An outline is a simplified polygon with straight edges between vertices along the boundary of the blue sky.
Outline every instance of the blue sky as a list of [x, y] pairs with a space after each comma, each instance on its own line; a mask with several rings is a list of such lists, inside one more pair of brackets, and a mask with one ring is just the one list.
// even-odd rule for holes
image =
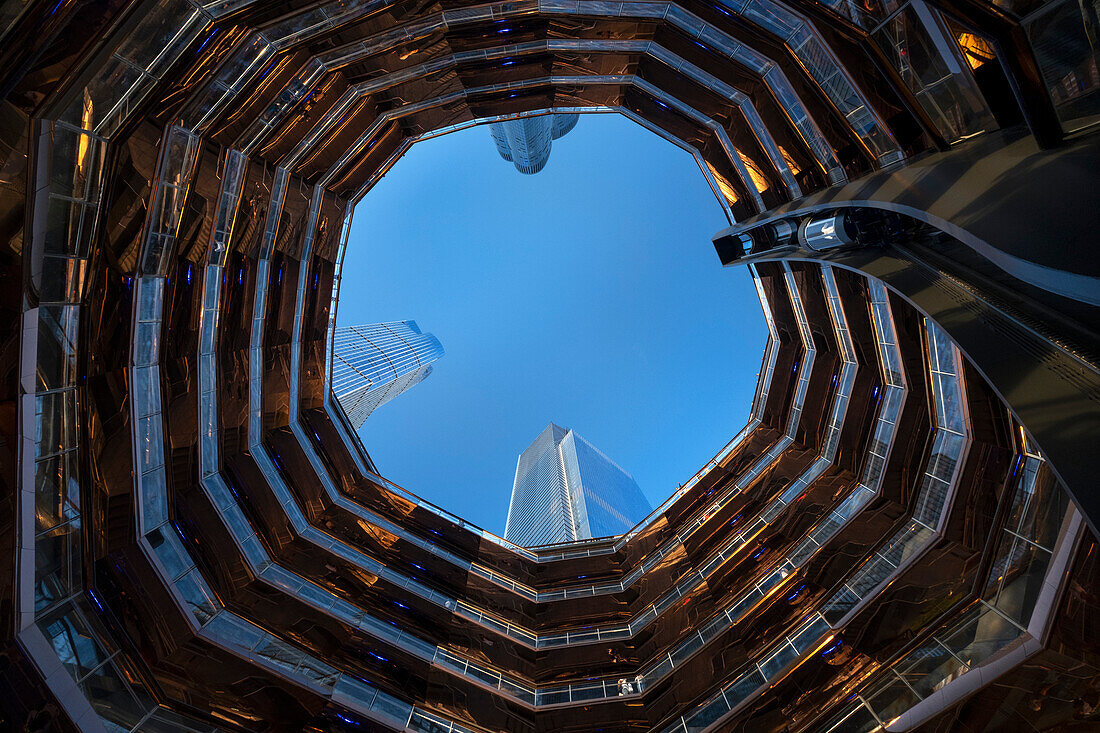
[[517, 457], [550, 421], [575, 430], [633, 475], [654, 507], [690, 477], [746, 423], [766, 338], [766, 329], [747, 269], [721, 267], [709, 238], [728, 223], [692, 156], [618, 114], [583, 115], [574, 131], [554, 142], [549, 164], [535, 176], [522, 175], [497, 155], [487, 128], [477, 127], [416, 144], [356, 208], [344, 265], [338, 319], [341, 326], [411, 318], [442, 341], [446, 353], [426, 380], [377, 410], [359, 431], [364, 444], [386, 478], [492, 532], [503, 533]]

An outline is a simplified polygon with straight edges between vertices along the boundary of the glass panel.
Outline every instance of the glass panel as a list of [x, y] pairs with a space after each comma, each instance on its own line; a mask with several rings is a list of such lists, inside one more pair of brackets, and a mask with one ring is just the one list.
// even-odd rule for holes
[[1045, 549], [1054, 550], [1060, 528], [1069, 504], [1068, 495], [1053, 478], [1047, 469], [1041, 469], [1033, 485], [1033, 494], [1027, 505], [1014, 512], [1013, 517], [1006, 523], [1006, 527], [1034, 542]]
[[[83, 259], [65, 254], [45, 253], [40, 260], [41, 272], [31, 273], [39, 290], [40, 304], [73, 302], [81, 300], [87, 266], [87, 262]], [[83, 213], [86, 219], [91, 216], [90, 209], [83, 207], [74, 207], [74, 213]], [[51, 388], [60, 386], [52, 383]], [[43, 367], [40, 362], [40, 372]], [[40, 373], [40, 379], [44, 376]]]
[[1021, 630], [993, 609], [981, 606], [980, 616], [971, 621], [967, 621], [944, 641], [945, 645], [950, 648], [966, 667], [976, 666], [1022, 634]]
[[922, 698], [926, 698], [956, 676], [968, 670], [938, 641], [932, 640], [925, 646], [910, 654], [906, 661], [913, 660], [908, 666], [900, 671], [901, 676], [905, 678], [909, 684]]
[[758, 670], [753, 669], [747, 672], [740, 677], [731, 685], [724, 690], [728, 700], [729, 700], [735, 705], [746, 698], [758, 688], [766, 682]]
[[161, 525], [168, 520], [165, 469], [161, 467], [141, 476], [142, 494], [141, 498], [144, 527], [147, 530]]
[[1075, 0], [1062, 0], [1049, 11], [1043, 13], [1026, 25], [1035, 55], [1058, 115], [1067, 133], [1096, 122], [1100, 110], [1100, 70], [1097, 65], [1100, 48], [1097, 35], [1100, 19], [1094, 4]]
[[908, 6], [875, 35], [876, 40], [940, 132], [950, 143], [982, 131], [996, 128], [992, 117], [966, 66], [960, 62], [958, 47], [945, 32], [936, 12], [922, 3]]
[[881, 720], [890, 720], [897, 716], [919, 701], [918, 697], [908, 686], [892, 673], [888, 673], [886, 685], [878, 691], [868, 696], [868, 703]]
[[176, 587], [182, 596], [185, 603], [200, 625], [204, 624], [214, 616], [219, 609], [220, 604], [207, 587], [199, 571], [196, 569], [176, 581]]
[[95, 70], [83, 89], [79, 89], [74, 92], [73, 100], [60, 119], [84, 129], [94, 130], [101, 125], [119, 102], [142, 76], [140, 69], [121, 59], [113, 56], [103, 66]]
[[729, 707], [724, 696], [720, 695], [719, 696], [703, 706], [700, 710], [686, 720], [686, 729], [688, 733], [700, 733], [713, 724], [723, 715], [729, 712]]
[[60, 452], [76, 445], [79, 428], [77, 395], [74, 390], [40, 395], [36, 396], [35, 435], [36, 459]]
[[861, 705], [853, 711], [846, 712], [840, 720], [825, 729], [827, 733], [874, 733], [881, 730], [881, 725], [867, 707]]
[[36, 534], [78, 517], [80, 513], [80, 496], [77, 467], [77, 455], [75, 449], [41, 461], [36, 466], [35, 491]]
[[229, 647], [237, 653], [247, 653], [263, 640], [265, 634], [256, 627], [240, 618], [223, 612], [211, 620], [204, 630], [210, 637]]
[[79, 685], [103, 721], [115, 724], [128, 731], [141, 720], [147, 711], [147, 707], [139, 702], [130, 687], [112, 663], [107, 663], [86, 677]]
[[173, 534], [166, 534], [174, 531], [170, 526], [154, 529], [146, 534], [146, 539], [163, 566], [169, 579], [173, 581], [193, 566]]
[[39, 621], [39, 626], [56, 653], [74, 679], [80, 680], [107, 659], [108, 653], [102, 646], [81, 615], [71, 605], [67, 604], [61, 611], [51, 614]]
[[770, 680], [787, 665], [794, 661], [797, 657], [798, 653], [794, 647], [787, 642], [781, 647], [760, 663], [759, 667], [761, 672], [766, 678]]
[[371, 705], [371, 710], [376, 713], [382, 716], [398, 722], [403, 725], [408, 721], [413, 709], [411, 705], [402, 702], [382, 693], [378, 693], [374, 701]]
[[[181, 28], [187, 24], [193, 11], [192, 6], [184, 0], [159, 0], [154, 7], [146, 8], [140, 22], [127, 36], [116, 52], [116, 55], [143, 69], [149, 69], [157, 57], [163, 55], [174, 57], [179, 51]], [[189, 40], [190, 34], [182, 33], [183, 37]]]
[[75, 519], [35, 537], [35, 613], [41, 612], [81, 589], [80, 521]]
[[1043, 584], [1043, 579], [1051, 558], [1051, 553], [1021, 539], [1017, 539], [1007, 534], [1002, 546], [1007, 554], [997, 557], [995, 569], [1001, 573], [1001, 589], [995, 598], [986, 598], [1002, 612], [1022, 626], [1027, 626]]
[[138, 443], [137, 447], [141, 470], [145, 472], [162, 465], [164, 461], [163, 452], [163, 442], [161, 430], [161, 415], [157, 413], [138, 420]]
[[63, 125], [53, 125], [52, 132], [50, 166], [50, 192], [76, 200], [95, 203], [98, 197], [98, 182], [104, 147], [99, 141], [87, 134]]

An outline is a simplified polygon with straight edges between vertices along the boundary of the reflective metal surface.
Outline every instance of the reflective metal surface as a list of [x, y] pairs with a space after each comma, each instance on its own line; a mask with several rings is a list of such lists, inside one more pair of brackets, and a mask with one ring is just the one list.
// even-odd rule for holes
[[[522, 549], [435, 507], [380, 475], [331, 392], [333, 328], [352, 207], [414, 142], [470, 126], [558, 113], [620, 113], [691, 152], [731, 222], [817, 214], [830, 202], [938, 148], [999, 145], [995, 129], [1024, 123], [1040, 148], [1089, 124], [1095, 62], [1068, 2], [988, 4], [782, 2], [516, 2], [443, 6], [360, 0], [330, 2], [0, 1], [0, 221], [5, 227], [0, 352], [7, 367], [0, 404], [5, 558], [0, 618], [8, 633], [0, 674], [0, 713], [29, 730], [348, 730], [495, 731], [910, 730], [958, 719], [971, 730], [1053, 729], [1096, 718], [1095, 539], [1059, 477], [1067, 462], [1052, 459], [960, 345], [1003, 326], [1003, 283], [974, 261], [942, 265], [966, 308], [929, 307], [931, 295], [882, 249], [749, 264], [770, 333], [749, 423], [643, 522], [618, 538]], [[1021, 323], [1044, 345], [1013, 366], [1022, 382], [1063, 354], [1089, 359], [1058, 341], [1057, 307]], [[1067, 371], [1082, 406], [1095, 401], [1089, 376]], [[912, 249], [944, 243], [941, 233], [914, 228]]]

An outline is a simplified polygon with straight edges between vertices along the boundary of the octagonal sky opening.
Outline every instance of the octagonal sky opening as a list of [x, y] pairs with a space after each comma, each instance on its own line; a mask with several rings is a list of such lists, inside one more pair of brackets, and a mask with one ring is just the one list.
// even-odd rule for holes
[[477, 125], [425, 139], [410, 148], [356, 205], [343, 260], [337, 323], [342, 326], [410, 319], [442, 340], [446, 353], [426, 380], [374, 412], [358, 433], [382, 475], [408, 490], [492, 532], [503, 534], [516, 457], [550, 421], [575, 429], [631, 473], [656, 507], [710, 459], [746, 422], [768, 333], [748, 271], [720, 267], [709, 237], [728, 220], [715, 181], [692, 153], [619, 114], [584, 114], [574, 132], [555, 142], [547, 168], [533, 177], [522, 175], [498, 156], [486, 126]]

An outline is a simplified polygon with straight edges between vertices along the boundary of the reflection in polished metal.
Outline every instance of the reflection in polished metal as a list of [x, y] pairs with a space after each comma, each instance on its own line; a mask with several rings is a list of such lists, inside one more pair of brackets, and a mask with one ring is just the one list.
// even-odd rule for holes
[[814, 251], [822, 251], [854, 243], [854, 238], [845, 213], [841, 212], [827, 217], [808, 220], [802, 224], [799, 235], [803, 245]]
[[335, 330], [332, 379], [332, 390], [343, 408], [352, 427], [358, 430], [374, 410], [421, 382], [431, 373], [433, 362], [444, 355], [443, 347], [435, 336], [421, 332], [415, 321], [399, 321], [356, 326], [340, 327]]
[[513, 162], [518, 171], [525, 174], [536, 174], [544, 168], [549, 159], [553, 140], [561, 138], [575, 127], [580, 116], [576, 114], [556, 114], [524, 118], [490, 124], [490, 131], [498, 152], [504, 160]]
[[624, 534], [652, 511], [649, 503], [633, 478], [604, 454], [572, 430], [550, 423], [531, 445], [519, 455], [504, 536], [506, 540], [528, 547], [619, 535]]
[[[794, 732], [945, 729], [961, 718], [976, 731], [1096, 727], [1100, 644], [1092, 589], [1100, 585], [1094, 483], [1100, 371], [1086, 324], [1095, 322], [1096, 259], [1033, 226], [1094, 231], [1095, 185], [1079, 171], [1100, 168], [1095, 118], [1100, 98], [1092, 23], [1073, 0], [941, 3], [741, 0], [714, 3], [530, 1], [420, 7], [373, 0], [308, 0], [279, 7], [254, 0], [113, 0], [104, 3], [1, 0], [0, 273], [0, 352], [9, 368], [0, 389], [0, 496], [16, 521], [0, 522], [8, 594], [0, 594], [0, 616], [12, 636], [0, 656], [0, 718], [21, 729], [161, 731], [384, 730], [479, 732], [754, 730], [782, 722]], [[621, 535], [528, 549], [478, 528], [381, 477], [337, 402], [336, 306], [353, 207], [415, 142], [475, 125], [543, 124], [585, 112], [621, 114], [691, 153], [730, 221], [754, 235], [742, 250], [770, 332], [748, 424], [642, 522], [627, 513], [606, 529], [590, 503], [570, 521]], [[839, 209], [852, 214], [863, 249], [843, 245]], [[862, 216], [870, 203], [912, 219]], [[1044, 287], [1077, 299], [1045, 300]]]

